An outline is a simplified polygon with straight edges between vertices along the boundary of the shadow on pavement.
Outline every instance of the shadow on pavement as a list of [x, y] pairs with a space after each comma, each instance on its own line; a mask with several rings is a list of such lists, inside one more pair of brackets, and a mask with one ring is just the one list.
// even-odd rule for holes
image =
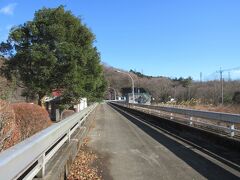
[[159, 132], [140, 121], [120, 111], [115, 107], [111, 106], [130, 121], [136, 125], [145, 132], [161, 144], [163, 145], [181, 159], [207, 179], [218, 179], [216, 180], [223, 179], [238, 179], [240, 178], [236, 176], [230, 172], [221, 167], [195, 152], [189, 148], [186, 147], [174, 140]]

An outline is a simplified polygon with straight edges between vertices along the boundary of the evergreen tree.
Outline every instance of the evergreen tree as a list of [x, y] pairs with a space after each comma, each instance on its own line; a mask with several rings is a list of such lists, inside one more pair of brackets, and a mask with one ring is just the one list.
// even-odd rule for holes
[[91, 99], [100, 98], [102, 97], [105, 90], [101, 64], [100, 63], [100, 56], [97, 50], [93, 45], [95, 37], [91, 31], [84, 25], [82, 23], [80, 18], [74, 16], [70, 11], [66, 11], [62, 5], [56, 8], [42, 8], [36, 12], [32, 21], [28, 21], [22, 25], [17, 26], [11, 29], [7, 42], [2, 42], [0, 46], [1, 55], [9, 58], [5, 63], [3, 71], [10, 80], [13, 75], [17, 78], [18, 84], [22, 83], [26, 90], [27, 96], [38, 95], [39, 105], [43, 97], [52, 92], [53, 89], [62, 90], [64, 103], [73, 103], [77, 101], [82, 97], [87, 97]]

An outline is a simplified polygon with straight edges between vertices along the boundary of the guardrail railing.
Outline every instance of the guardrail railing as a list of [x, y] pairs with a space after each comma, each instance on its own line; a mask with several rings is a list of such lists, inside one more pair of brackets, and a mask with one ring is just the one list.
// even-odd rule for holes
[[14, 146], [4, 151], [0, 155], [0, 179], [33, 179], [37, 174], [37, 177], [44, 177], [45, 173], [45, 165], [58, 150], [66, 141], [70, 141], [72, 135], [78, 127], [80, 127], [90, 113], [97, 105], [95, 104], [86, 108], [80, 112], [73, 115], [57, 123], [52, 125], [29, 138]]
[[[121, 102], [118, 102], [118, 104], [121, 104], [127, 107], [134, 108], [142, 108], [142, 109], [155, 111], [159, 116], [163, 116], [167, 117], [171, 120], [173, 120], [177, 118], [187, 121], [189, 125], [193, 126], [195, 124], [211, 127], [228, 133], [232, 137], [236, 136], [235, 135], [240, 133], [240, 130], [236, 128], [237, 124], [240, 128], [240, 116], [239, 114], [235, 114], [216, 112], [198, 110], [179, 108], [174, 107], [156, 106], [149, 105], [135, 104], [125, 104]], [[216, 124], [212, 124], [208, 121], [223, 122], [227, 124], [227, 126], [223, 126]], [[201, 121], [202, 120], [209, 120], [205, 122]], [[199, 118], [200, 120], [196, 120], [196, 118]], [[161, 111], [162, 113], [159, 112]], [[183, 116], [178, 116], [181, 115]]]

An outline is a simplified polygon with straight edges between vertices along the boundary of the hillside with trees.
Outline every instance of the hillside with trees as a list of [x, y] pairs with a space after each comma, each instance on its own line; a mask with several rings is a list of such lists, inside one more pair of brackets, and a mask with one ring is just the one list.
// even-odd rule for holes
[[[134, 79], [136, 89], [141, 87], [151, 94], [154, 99], [152, 102], [155, 103], [170, 103], [170, 99], [175, 100], [170, 104], [189, 105], [216, 106], [221, 103], [221, 82], [216, 80], [212, 81], [203, 81], [205, 82], [194, 81], [191, 77], [185, 78], [181, 78], [183, 77], [173, 79], [166, 77], [159, 76], [159, 77], [148, 76], [136, 71], [130, 70], [131, 75]], [[106, 65], [104, 67], [105, 78], [107, 79], [109, 86], [116, 89], [119, 95], [121, 95], [122, 88], [131, 87], [131, 81], [127, 75], [116, 72], [118, 70], [110, 66]], [[240, 81], [238, 80], [230, 81], [224, 81], [224, 104], [229, 105], [240, 104]], [[233, 112], [240, 112], [240, 108], [236, 108], [238, 109]], [[223, 111], [228, 111], [227, 109]], [[239, 105], [236, 106], [239, 107]]]

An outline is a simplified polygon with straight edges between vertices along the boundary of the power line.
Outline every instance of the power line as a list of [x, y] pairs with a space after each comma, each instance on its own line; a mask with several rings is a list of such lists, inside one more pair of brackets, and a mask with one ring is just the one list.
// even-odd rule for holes
[[220, 74], [221, 89], [221, 104], [225, 103], [224, 102], [224, 98], [223, 100], [224, 96], [223, 98], [224, 94], [224, 90], [223, 87], [224, 89], [223, 84], [223, 72], [228, 72], [229, 74], [229, 80], [230, 78], [230, 72], [232, 71], [239, 70], [240, 68], [240, 67], [238, 67], [227, 69], [222, 69], [221, 66], [219, 71], [215, 71]]

